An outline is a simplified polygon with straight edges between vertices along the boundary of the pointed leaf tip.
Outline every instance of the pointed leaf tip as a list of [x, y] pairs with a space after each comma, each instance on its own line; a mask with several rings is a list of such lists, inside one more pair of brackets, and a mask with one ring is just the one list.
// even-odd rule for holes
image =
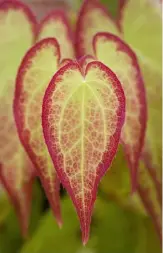
[[94, 38], [93, 42], [94, 50], [97, 59], [101, 61], [113, 70], [117, 76], [121, 83], [126, 97], [126, 114], [125, 123], [122, 132], [121, 137], [121, 141], [124, 147], [129, 166], [131, 172], [132, 192], [136, 191], [137, 183], [137, 176], [138, 164], [141, 154], [144, 143], [147, 119], [147, 113], [146, 94], [142, 77], [138, 62], [135, 54], [132, 50], [126, 43], [116, 36], [112, 34], [108, 33], [98, 33]]
[[97, 61], [93, 61], [87, 65], [84, 75], [81, 68], [77, 62], [72, 62], [63, 67], [55, 74], [46, 91], [43, 102], [42, 120], [44, 136], [51, 156], [61, 182], [70, 195], [76, 208], [79, 217], [82, 233], [83, 244], [86, 243], [89, 237], [89, 230], [94, 202], [96, 198], [97, 187], [101, 178], [109, 167], [116, 153], [120, 137], [121, 129], [124, 123], [125, 105], [125, 97], [120, 83], [114, 73], [103, 64]]
[[36, 168], [38, 174], [40, 178], [53, 211], [57, 220], [59, 227], [62, 222], [60, 206], [60, 200], [59, 191], [60, 183], [56, 174], [55, 169], [45, 143], [42, 130], [41, 115], [42, 108], [41, 107], [41, 103], [45, 90], [53, 75], [56, 72], [60, 62], [60, 49], [57, 41], [53, 38], [47, 38], [39, 42], [28, 51], [23, 60], [20, 66], [17, 77], [16, 84], [14, 104], [14, 114], [19, 136], [24, 147]]

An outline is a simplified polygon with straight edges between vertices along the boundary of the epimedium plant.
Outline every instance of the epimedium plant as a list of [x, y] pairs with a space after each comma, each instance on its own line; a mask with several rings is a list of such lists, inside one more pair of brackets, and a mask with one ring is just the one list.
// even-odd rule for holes
[[[151, 109], [148, 104], [151, 94], [148, 88], [148, 71], [159, 80], [160, 68], [159, 55], [147, 51], [143, 44], [136, 43], [133, 37], [133, 30], [129, 27], [133, 21], [130, 10], [142, 10], [147, 16], [156, 14], [150, 4], [145, 0], [136, 4], [133, 0], [125, 1], [121, 6], [119, 20], [115, 22], [98, 0], [85, 0], [77, 18], [75, 35], [74, 36], [66, 14], [63, 10], [53, 11], [38, 24], [29, 8], [20, 2], [6, 1], [0, 4], [0, 28], [3, 40], [1, 40], [1, 55], [0, 63], [4, 67], [0, 78], [4, 88], [1, 94], [2, 101], [1, 116], [3, 120], [1, 124], [1, 144], [0, 157], [1, 171], [0, 175], [2, 183], [8, 192], [17, 211], [23, 234], [27, 233], [30, 212], [31, 192], [31, 185], [35, 176], [39, 176], [50, 204], [59, 226], [62, 224], [59, 195], [59, 187], [60, 181], [68, 192], [73, 202], [80, 220], [83, 244], [87, 243], [89, 236], [89, 228], [98, 185], [102, 177], [109, 168], [119, 146], [122, 142], [130, 170], [132, 192], [138, 192], [147, 210], [151, 216], [159, 234], [161, 230], [161, 223], [160, 184], [161, 180], [156, 170], [160, 165], [160, 158], [156, 159], [157, 152], [151, 148], [160, 148], [158, 143], [147, 147], [152, 139], [151, 132]], [[159, 39], [156, 32], [156, 38], [148, 45], [150, 49]], [[143, 33], [145, 42], [149, 32], [144, 28]], [[8, 148], [3, 149], [4, 144], [10, 146], [10, 153]], [[148, 108], [148, 123], [146, 132], [147, 116]], [[156, 25], [160, 25], [157, 16]], [[12, 129], [8, 138], [8, 129]], [[3, 125], [6, 118], [6, 126]]]
[[[161, 162], [160, 155], [161, 145], [155, 137], [156, 131], [159, 135], [161, 141], [161, 117], [160, 113], [161, 109], [161, 97], [155, 95], [153, 90], [157, 89], [161, 92], [161, 28], [160, 15], [158, 9], [148, 1], [119, 1], [119, 14], [118, 18], [115, 22], [106, 9], [101, 5], [99, 1], [85, 1], [80, 11], [77, 23], [76, 40], [77, 54], [80, 55], [84, 53], [90, 53], [94, 55], [93, 48], [97, 49], [96, 58], [98, 53], [101, 61], [102, 59], [107, 64], [111, 64], [104, 49], [100, 54], [100, 45], [97, 47], [94, 36], [101, 37], [96, 33], [101, 32], [110, 32], [117, 35], [127, 42], [133, 49], [137, 55], [146, 87], [146, 95], [148, 103], [148, 122], [145, 141], [139, 169], [138, 182], [142, 182], [138, 186], [139, 194], [146, 207], [154, 218], [158, 232], [160, 233], [161, 208], [157, 205], [155, 199], [157, 199], [160, 203], [161, 185], [161, 177], [160, 173], [161, 169]], [[158, 123], [157, 132], [155, 127], [151, 122], [155, 119]], [[150, 190], [153, 184], [154, 183], [156, 189], [152, 195]], [[150, 27], [148, 22], [151, 17], [154, 21]], [[139, 144], [141, 147], [141, 133], [139, 136]], [[102, 48], [106, 47], [107, 43], [106, 42], [102, 44]], [[153, 52], [156, 45], [158, 49], [156, 53]], [[154, 108], [160, 108], [160, 111], [156, 112]], [[104, 42], [107, 36], [106, 33], [103, 37]], [[153, 39], [150, 41], [151, 34], [154, 34]], [[149, 209], [149, 207], [153, 201], [153, 207]], [[91, 46], [93, 39], [95, 47]], [[151, 183], [151, 175], [153, 178], [153, 183]], [[155, 84], [155, 88], [153, 88], [153, 81]], [[143, 124], [143, 118], [140, 123]], [[141, 36], [141, 43], [139, 39]], [[130, 162], [130, 169], [132, 164]], [[149, 193], [146, 197], [147, 191]], [[87, 25], [88, 21], [90, 25]], [[135, 145], [133, 145], [133, 146], [135, 150]]]
[[[33, 176], [35, 176], [35, 172], [32, 168], [32, 164], [23, 149], [18, 136], [14, 120], [12, 107], [15, 87], [14, 86], [17, 70], [21, 60], [27, 50], [37, 41], [47, 36], [55, 37], [57, 36], [58, 41], [64, 40], [68, 41], [65, 47], [66, 53], [64, 50], [65, 57], [74, 57], [74, 52], [70, 38], [71, 34], [71, 31], [69, 27], [67, 18], [63, 11], [55, 11], [51, 13], [38, 25], [32, 11], [25, 5], [19, 2], [6, 1], [1, 3], [0, 13], [1, 15], [1, 29], [3, 40], [1, 40], [2, 47], [1, 48], [1, 66], [4, 66], [1, 76], [2, 87], [1, 98], [2, 103], [1, 108], [1, 181], [9, 193], [13, 202], [19, 217], [23, 235], [27, 234], [28, 220], [30, 212], [31, 193]], [[52, 197], [50, 199], [54, 208], [57, 204], [57, 212], [60, 217], [59, 206], [59, 201], [54, 200], [54, 195], [56, 200], [60, 189], [57, 190], [57, 181], [48, 194], [52, 193]], [[55, 171], [49, 167], [50, 173], [50, 178], [57, 180]], [[66, 32], [62, 33], [56, 34], [63, 24]], [[22, 24], [24, 28], [22, 34]], [[8, 64], [3, 64], [6, 62], [11, 62]], [[2, 148], [6, 145], [6, 149]], [[10, 136], [8, 133], [10, 130]], [[12, 60], [10, 61], [10, 56]]]

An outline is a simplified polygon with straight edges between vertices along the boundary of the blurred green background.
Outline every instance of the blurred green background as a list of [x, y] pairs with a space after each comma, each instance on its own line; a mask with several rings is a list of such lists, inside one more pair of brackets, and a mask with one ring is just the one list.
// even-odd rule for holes
[[[27, 239], [23, 239], [20, 233], [18, 221], [12, 206], [11, 206], [6, 193], [0, 189], [0, 253], [130, 253], [157, 253], [161, 252], [160, 242], [159, 241], [152, 223], [150, 219], [145, 212], [137, 194], [131, 196], [130, 192], [129, 173], [121, 148], [120, 148], [111, 168], [102, 180], [100, 185], [92, 219], [90, 239], [87, 245], [83, 247], [81, 240], [81, 234], [79, 224], [76, 213], [68, 196], [64, 189], [61, 189], [61, 203], [64, 223], [62, 229], [59, 229], [49, 207], [48, 203], [38, 178], [33, 187], [33, 191], [32, 212], [29, 230], [29, 235]], [[117, 16], [118, 0], [101, 0], [107, 6], [114, 16]], [[76, 5], [78, 1], [75, 0], [74, 4]]]
[[5, 253], [92, 253], [125, 253], [129, 252], [134, 253], [157, 253], [161, 252], [160, 243], [156, 234], [152, 223], [149, 217], [144, 212], [136, 194], [132, 196], [130, 193], [128, 169], [126, 166], [122, 151], [120, 149], [113, 163], [112, 167], [102, 180], [100, 185], [92, 219], [90, 239], [87, 245], [83, 247], [81, 240], [81, 234], [79, 224], [76, 213], [68, 196], [64, 189], [61, 189], [61, 202], [63, 218], [63, 227], [59, 229], [52, 214], [42, 188], [38, 179], [35, 183], [33, 187], [32, 213], [29, 230], [29, 237], [24, 241], [21, 236], [19, 227], [15, 213], [12, 207], [9, 203], [6, 194], [2, 192], [0, 199], [0, 252]]

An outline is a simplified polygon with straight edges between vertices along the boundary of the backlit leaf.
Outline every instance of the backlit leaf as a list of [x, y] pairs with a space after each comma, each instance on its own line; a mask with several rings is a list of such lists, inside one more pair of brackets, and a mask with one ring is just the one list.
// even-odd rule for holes
[[74, 58], [74, 53], [73, 40], [73, 36], [69, 22], [69, 20], [66, 14], [67, 13], [62, 10], [54, 10], [43, 19], [40, 25], [38, 33], [38, 40], [40, 40], [48, 37], [52, 37], [56, 38], [59, 43], [61, 54], [62, 59], [65, 58]]
[[[123, 8], [121, 24], [122, 28], [123, 28], [124, 38], [132, 47], [136, 53], [138, 57], [143, 75], [147, 92], [148, 112], [148, 122], [146, 139], [146, 144], [145, 149], [149, 149], [147, 148], [150, 147], [153, 164], [156, 164], [159, 168], [158, 172], [160, 175], [161, 163], [161, 149], [162, 145], [161, 140], [162, 131], [161, 126], [162, 116], [162, 99], [161, 95], [162, 85], [162, 75], [161, 48], [162, 40], [161, 31], [162, 27], [161, 14], [160, 10], [154, 2], [146, 0], [139, 0], [135, 1], [131, 0], [125, 3], [125, 8]], [[154, 124], [155, 121], [158, 124]]]
[[[120, 12], [118, 17], [117, 22], [121, 30], [121, 34], [119, 34], [130, 46], [137, 55], [145, 84], [145, 86], [147, 93], [148, 115], [147, 130], [146, 139], [144, 148], [147, 153], [150, 148], [150, 161], [153, 163], [149, 166], [155, 168], [155, 172], [157, 175], [157, 179], [160, 178], [159, 181], [161, 181], [160, 173], [161, 169], [161, 131], [162, 133], [161, 124], [161, 76], [160, 69], [162, 68], [161, 59], [161, 20], [160, 9], [159, 11], [155, 4], [151, 5], [152, 1], [142, 0], [144, 1], [138, 0], [119, 0], [119, 7]], [[98, 20], [100, 20], [98, 26], [96, 25], [95, 21], [90, 22], [91, 18], [89, 19], [83, 19], [80, 15], [79, 17], [78, 31], [76, 35], [80, 34], [80, 31], [82, 30], [82, 34], [86, 34], [86, 31], [92, 27], [92, 24], [95, 24], [95, 27], [99, 27], [97, 32], [103, 32], [104, 15], [105, 16], [102, 12], [98, 12]], [[78, 47], [82, 48], [82, 52], [84, 52], [85, 48], [87, 49], [86, 43], [87, 39], [83, 37], [82, 47], [78, 43]], [[81, 25], [79, 24], [84, 22], [86, 24], [84, 29], [80, 29]], [[107, 31], [112, 33], [112, 29], [107, 25]], [[90, 16], [91, 11], [90, 9], [87, 16]], [[152, 123], [157, 121], [157, 124]], [[145, 167], [142, 168], [146, 169]]]
[[[162, 37], [161, 4], [158, 8], [154, 1], [142, 0], [128, 0], [123, 8], [121, 26], [123, 28], [124, 38], [132, 47], [138, 57], [143, 75], [147, 92], [148, 114], [148, 120], [146, 138], [144, 149], [144, 152], [149, 155], [147, 156], [143, 154], [143, 159], [144, 165], [141, 165], [142, 177], [149, 171], [149, 175], [152, 167], [152, 175], [147, 176], [142, 181], [147, 183], [145, 185], [141, 184], [141, 188], [140, 194], [143, 201], [156, 226], [158, 233], [162, 230], [160, 226], [161, 218], [155, 215], [156, 211], [161, 209], [161, 205], [159, 199], [154, 197], [158, 194], [158, 188], [161, 188], [162, 152], [161, 153], [162, 145], [161, 141], [162, 137], [162, 95], [162, 72], [161, 51]], [[151, 209], [152, 211], [155, 214], [151, 214]]]
[[126, 99], [126, 112], [125, 123], [122, 131], [121, 138], [122, 143], [124, 147], [129, 166], [131, 170], [132, 187], [134, 191], [136, 188], [138, 163], [144, 143], [145, 132], [146, 128], [147, 115], [146, 100], [144, 85], [139, 67], [136, 56], [129, 46], [126, 44], [116, 36], [108, 33], [98, 33], [94, 38], [94, 46], [95, 54], [98, 60], [102, 62], [113, 70], [122, 84], [125, 93]]
[[88, 64], [85, 71], [81, 71], [79, 64], [75, 62], [69, 64], [62, 68], [55, 74], [46, 91], [43, 104], [43, 127], [45, 139], [59, 177], [63, 185], [67, 190], [70, 195], [77, 210], [80, 221], [82, 232], [82, 236], [83, 244], [86, 244], [89, 237], [89, 230], [94, 202], [96, 198], [97, 187], [101, 178], [109, 167], [116, 153], [122, 127], [124, 122], [125, 102], [124, 94], [120, 83], [113, 72], [103, 64], [97, 61]]
[[35, 39], [36, 22], [34, 17], [30, 10], [24, 5], [16, 1], [5, 1], [0, 3], [0, 70], [0, 113], [0, 177], [2, 182], [9, 194], [12, 202], [13, 203], [19, 218], [21, 225], [23, 235], [26, 235], [28, 226], [28, 222], [30, 214], [30, 204], [32, 185], [33, 167], [24, 150], [19, 140], [14, 120], [12, 107], [14, 94], [16, 74], [21, 59], [27, 50], [33, 43]]
[[57, 177], [55, 169], [50, 156], [46, 147], [43, 135], [41, 122], [41, 115], [42, 109], [41, 105], [44, 93], [52, 77], [57, 70], [58, 66], [60, 62], [60, 51], [59, 46], [55, 38], [48, 38], [39, 42], [28, 51], [23, 60], [18, 73], [16, 84], [15, 96], [14, 105], [14, 111], [16, 123], [18, 130], [20, 138], [25, 148], [37, 170], [37, 172], [40, 178], [53, 211], [56, 217], [59, 227], [62, 223], [60, 208], [59, 199], [59, 181]]
[[78, 56], [82, 56], [86, 54], [93, 54], [92, 43], [93, 38], [96, 33], [101, 32], [109, 32], [109, 31], [116, 35], [120, 33], [118, 29], [118, 27], [113, 19], [106, 9], [105, 9], [103, 5], [101, 5], [99, 1], [95, 0], [85, 0], [81, 8], [78, 18], [76, 29], [76, 42], [75, 40], [77, 53]]

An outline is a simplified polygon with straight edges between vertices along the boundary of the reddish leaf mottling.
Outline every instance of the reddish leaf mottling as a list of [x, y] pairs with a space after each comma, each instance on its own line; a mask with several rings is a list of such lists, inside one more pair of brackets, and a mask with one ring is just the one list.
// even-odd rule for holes
[[[2, 1], [0, 4], [0, 20], [1, 38], [0, 42], [1, 60], [0, 64], [2, 68], [0, 74], [1, 87], [0, 100], [1, 101], [0, 108], [0, 168], [0, 179], [4, 187], [8, 193], [12, 203], [13, 204], [19, 219], [22, 233], [25, 237], [27, 235], [30, 215], [31, 200], [32, 192], [32, 184], [34, 175], [33, 166], [22, 146], [19, 139], [14, 119], [12, 106], [14, 94], [14, 87], [17, 69], [23, 55], [28, 48], [35, 41], [36, 33], [36, 20], [33, 14], [27, 6], [20, 2], [10, 0], [12, 1]], [[22, 42], [22, 46], [20, 52], [15, 50], [17, 43], [19, 46]], [[24, 28], [23, 32], [20, 28], [20, 24]], [[23, 36], [26, 36], [24, 45]], [[21, 30], [21, 34], [17, 33]], [[3, 74], [6, 73], [6, 76]]]
[[[37, 43], [28, 51], [23, 60], [20, 66], [17, 77], [16, 84], [14, 104], [14, 114], [19, 136], [24, 147], [32, 161], [37, 171], [39, 177], [46, 193], [48, 199], [58, 223], [59, 226], [62, 226], [62, 222], [60, 206], [60, 200], [59, 191], [60, 183], [56, 174], [56, 172], [52, 162], [45, 143], [42, 131], [41, 120], [41, 109], [42, 111], [41, 103], [45, 90], [53, 75], [56, 71], [59, 66], [60, 60], [60, 49], [57, 41], [53, 38], [44, 39]], [[31, 95], [33, 99], [31, 101]]]
[[[100, 62], [95, 61], [88, 64], [84, 73], [82, 73], [81, 68], [77, 62], [73, 62], [68, 64], [62, 68], [55, 74], [46, 91], [43, 103], [43, 127], [45, 139], [59, 177], [63, 185], [67, 190], [71, 197], [75, 206], [80, 220], [83, 244], [87, 243], [89, 236], [89, 230], [94, 202], [95, 202], [98, 184], [101, 178], [109, 167], [116, 153], [122, 127], [124, 120], [125, 100], [123, 91], [120, 83], [112, 71]], [[96, 94], [99, 96], [104, 107], [104, 111], [100, 106]], [[74, 96], [75, 92], [81, 95]], [[98, 82], [100, 82], [100, 90], [98, 87]], [[71, 89], [75, 89], [73, 94]], [[63, 106], [66, 102], [66, 107]]]
[[[138, 165], [144, 143], [146, 127], [147, 119], [147, 111], [146, 94], [142, 77], [140, 69], [137, 58], [135, 54], [131, 48], [123, 41], [118, 37], [112, 34], [108, 33], [97, 33], [93, 41], [93, 45], [95, 54], [98, 60], [102, 61], [106, 65], [111, 67], [121, 82], [123, 87], [126, 98], [126, 115], [125, 122], [121, 136], [121, 140], [124, 147], [125, 152], [131, 173], [132, 189], [134, 191], [137, 185], [137, 175]], [[111, 55], [113, 58], [109, 59], [109, 49]], [[107, 53], [100, 53], [104, 49]], [[124, 70], [123, 68], [124, 64], [125, 66]]]

